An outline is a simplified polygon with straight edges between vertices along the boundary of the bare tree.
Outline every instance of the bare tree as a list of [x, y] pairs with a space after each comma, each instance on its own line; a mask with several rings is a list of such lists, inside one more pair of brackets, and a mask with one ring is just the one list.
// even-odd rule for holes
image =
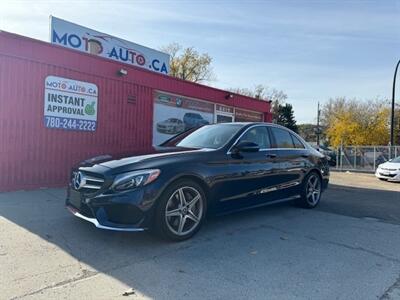
[[248, 88], [233, 88], [229, 89], [230, 91], [238, 94], [247, 96], [266, 101], [271, 101], [271, 112], [273, 116], [273, 122], [278, 122], [280, 110], [285, 104], [286, 99], [288, 98], [287, 94], [280, 90], [274, 88], [270, 88], [265, 85], [259, 84], [250, 89]]

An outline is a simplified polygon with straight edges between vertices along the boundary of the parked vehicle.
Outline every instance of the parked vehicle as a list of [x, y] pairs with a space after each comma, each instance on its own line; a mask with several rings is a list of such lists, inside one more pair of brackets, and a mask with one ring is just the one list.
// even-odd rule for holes
[[210, 123], [202, 117], [199, 113], [185, 113], [184, 118], [183, 116], [183, 121], [185, 124], [185, 128], [188, 129], [205, 125], [207, 125]]
[[158, 132], [168, 134], [176, 134], [184, 131], [185, 129], [185, 125], [182, 120], [175, 118], [170, 118], [166, 120], [158, 123], [156, 127]]
[[319, 146], [315, 144], [316, 145], [312, 145], [312, 147], [321, 153], [326, 156], [327, 159], [330, 166], [336, 166], [336, 157], [337, 155], [335, 151], [327, 147], [320, 145]]
[[400, 182], [400, 156], [379, 165], [375, 173], [375, 176], [380, 179], [383, 180], [396, 182]]
[[124, 231], [141, 231], [145, 229], [153, 228], [164, 237], [176, 241], [188, 239], [197, 232], [208, 214], [220, 214], [285, 201], [293, 200], [299, 205], [306, 208], [315, 208], [321, 199], [321, 192], [327, 187], [329, 179], [329, 168], [326, 158], [310, 146], [297, 134], [281, 126], [267, 123], [222, 123], [220, 124], [208, 125], [182, 133], [168, 140], [155, 149], [157, 153], [111, 160], [105, 156], [88, 160], [72, 172], [66, 203], [67, 208], [76, 216], [94, 224], [99, 228]]
[[376, 166], [383, 163], [387, 161], [386, 157], [390, 154], [389, 153], [385, 153], [381, 151], [369, 151], [367, 150], [361, 153], [360, 154], [360, 155], [366, 164], [373, 165], [375, 160], [375, 164]]

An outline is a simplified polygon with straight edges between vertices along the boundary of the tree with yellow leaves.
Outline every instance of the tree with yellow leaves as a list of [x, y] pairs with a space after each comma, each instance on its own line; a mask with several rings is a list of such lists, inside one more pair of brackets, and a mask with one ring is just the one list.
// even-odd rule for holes
[[389, 141], [389, 110], [385, 101], [376, 100], [372, 101], [358, 101], [354, 99], [349, 100], [345, 98], [338, 98], [334, 99], [330, 99], [328, 103], [322, 108], [322, 123], [327, 127], [326, 134], [332, 147], [337, 147], [341, 144], [345, 146], [350, 145], [387, 145]]
[[170, 70], [169, 75], [175, 77], [186, 80], [194, 82], [199, 83], [207, 82], [215, 80], [215, 76], [212, 69], [211, 62], [212, 64], [212, 59], [210, 55], [206, 53], [200, 54], [192, 47], [184, 48], [177, 43], [172, 43], [168, 45], [161, 48], [161, 52], [162, 51], [170, 55]]

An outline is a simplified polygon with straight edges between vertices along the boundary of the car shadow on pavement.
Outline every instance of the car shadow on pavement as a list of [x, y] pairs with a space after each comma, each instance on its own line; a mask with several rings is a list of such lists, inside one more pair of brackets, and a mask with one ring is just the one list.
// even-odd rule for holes
[[[16, 274], [14, 280], [28, 280], [35, 277], [38, 279], [44, 272], [40, 266], [47, 263], [46, 256], [55, 257], [56, 264], [47, 268], [52, 269], [54, 273], [62, 271], [63, 266], [76, 265], [71, 274], [67, 275], [68, 279], [63, 278], [60, 282], [64, 284], [72, 283], [101, 273], [113, 277], [121, 282], [140, 290], [142, 294], [152, 298], [159, 296], [151, 287], [140, 284], [140, 278], [134, 278], [126, 268], [130, 269], [136, 275], [135, 267], [143, 267], [143, 263], [150, 262], [154, 267], [154, 262], [167, 257], [168, 267], [173, 274], [184, 275], [185, 258], [176, 253], [192, 249], [214, 240], [218, 240], [222, 236], [231, 236], [236, 232], [259, 225], [258, 220], [274, 215], [291, 208], [289, 204], [282, 204], [272, 207], [268, 210], [254, 210], [221, 217], [208, 219], [199, 233], [192, 239], [178, 243], [167, 242], [148, 232], [118, 232], [98, 229], [90, 223], [75, 217], [64, 207], [65, 191], [60, 189], [42, 189], [33, 191], [22, 191], [7, 193], [0, 193], [0, 219], [3, 229], [0, 238], [4, 240], [10, 240], [8, 235], [13, 235], [12, 244], [0, 246], [0, 254], [9, 264], [18, 265], [19, 261], [30, 260], [29, 264], [25, 266], [27, 273]], [[50, 279], [42, 279], [36, 287], [28, 289], [12, 296], [23, 296], [40, 293], [59, 284], [42, 285]], [[48, 243], [54, 245], [50, 253], [43, 249], [49, 249]], [[148, 273], [144, 269], [144, 276], [152, 276], [152, 272]], [[117, 297], [124, 291], [115, 291]], [[201, 260], [194, 263], [202, 264]], [[155, 273], [161, 274], [159, 269]]]
[[396, 224], [400, 224], [400, 192], [391, 190], [382, 190], [366, 188], [342, 186], [342, 185], [331, 184], [328, 191], [323, 196], [323, 200], [318, 207], [319, 210], [342, 215], [360, 218], [370, 218], [392, 223]]
[[[198, 234], [193, 239], [179, 243], [168, 243], [148, 233], [131, 233], [100, 230], [89, 223], [72, 216], [64, 207], [65, 191], [57, 189], [45, 189], [34, 191], [23, 191], [11, 193], [0, 193], [0, 217], [4, 218], [1, 236], [3, 240], [8, 236], [6, 231], [10, 228], [9, 234], [15, 235], [10, 246], [20, 250], [13, 254], [7, 245], [0, 249], [18, 266], [20, 255], [26, 255], [32, 259], [30, 270], [41, 269], [34, 266], [45, 263], [47, 259], [36, 255], [49, 244], [56, 246], [41, 255], [54, 256], [56, 262], [52, 268], [58, 273], [63, 266], [75, 265], [74, 269], [56, 284], [44, 284], [40, 280], [37, 287], [27, 288], [12, 296], [34, 295], [50, 289], [55, 286], [81, 282], [83, 279], [95, 276], [100, 273], [114, 278], [135, 290], [142, 295], [153, 298], [168, 297], [165, 287], [160, 287], [160, 281], [165, 281], [173, 287], [181, 280], [194, 280], [190, 272], [210, 267], [223, 274], [228, 271], [219, 268], [224, 266], [223, 258], [230, 244], [234, 244], [238, 253], [258, 253], [252, 247], [265, 243], [270, 244], [272, 235], [279, 243], [288, 238], [285, 230], [274, 224], [289, 224], [300, 217], [304, 217], [309, 211], [296, 208], [289, 204], [281, 204], [209, 219]], [[381, 218], [391, 222], [399, 222], [400, 204], [398, 193], [383, 191], [354, 188], [348, 188], [332, 185], [324, 195], [319, 210], [331, 213], [359, 217]], [[39, 280], [43, 273], [33, 274], [27, 269], [28, 274], [20, 274], [22, 282], [32, 276]], [[268, 228], [272, 230], [268, 235], [254, 238], [257, 230]], [[207, 259], [209, 264], [214, 258], [217, 265], [204, 266], [204, 255], [211, 255]], [[115, 296], [120, 296], [124, 291], [115, 291]], [[241, 233], [240, 243], [237, 239], [237, 233]], [[22, 234], [21, 240], [17, 239], [17, 234]], [[21, 228], [29, 233], [20, 233]], [[241, 282], [246, 280], [238, 275]], [[153, 286], [147, 283], [155, 281]], [[207, 285], [207, 278], [202, 279]], [[176, 287], [179, 292], [181, 287]], [[202, 295], [200, 290], [197, 295]]]

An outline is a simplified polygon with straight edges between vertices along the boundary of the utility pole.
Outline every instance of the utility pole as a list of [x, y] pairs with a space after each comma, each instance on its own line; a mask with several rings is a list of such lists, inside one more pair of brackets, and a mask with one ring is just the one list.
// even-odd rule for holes
[[317, 121], [317, 128], [316, 132], [317, 138], [317, 145], [319, 149], [320, 143], [320, 111], [321, 113], [320, 108], [320, 104], [318, 101]]
[[398, 69], [400, 64], [400, 60], [399, 60], [396, 66], [394, 75], [392, 92], [392, 96], [391, 113], [391, 118], [390, 137], [390, 146], [394, 146], [395, 145], [394, 136], [394, 132], [395, 106], [395, 94], [396, 78]]

